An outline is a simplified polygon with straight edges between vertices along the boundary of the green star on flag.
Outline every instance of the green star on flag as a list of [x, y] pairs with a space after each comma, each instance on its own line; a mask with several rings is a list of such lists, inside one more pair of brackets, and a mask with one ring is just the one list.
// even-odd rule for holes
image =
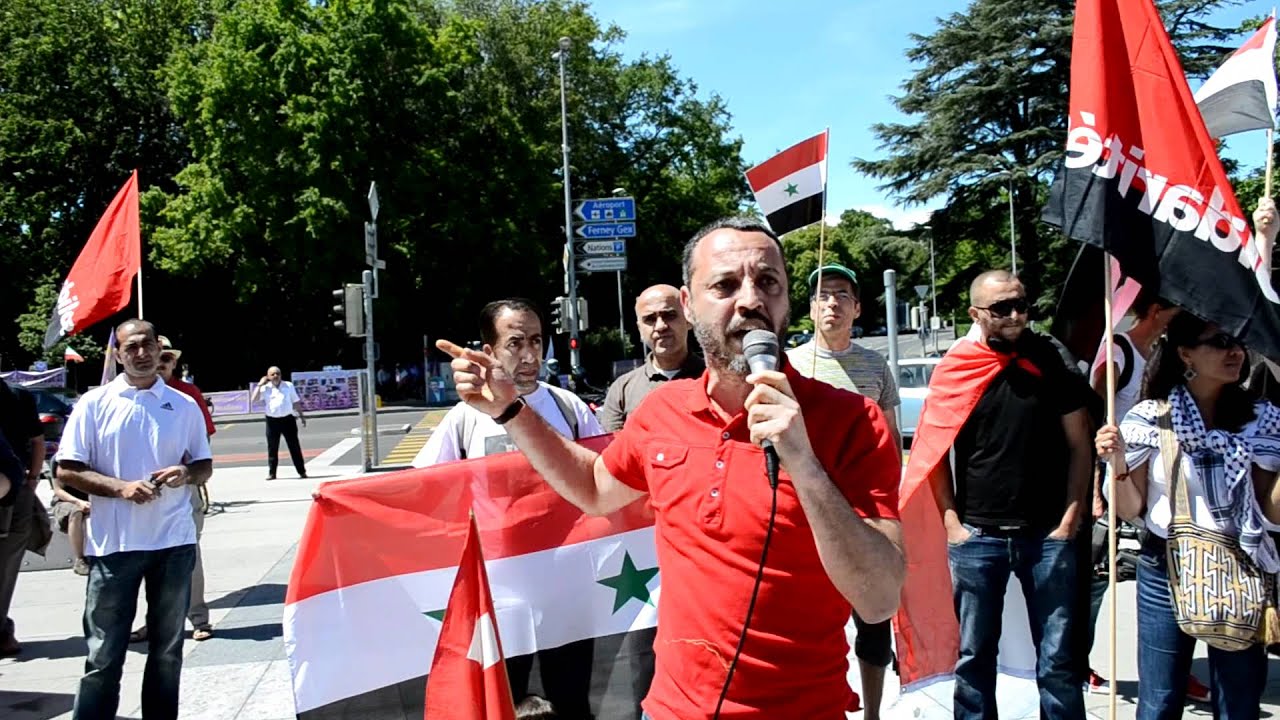
[[788, 183], [784, 190], [788, 196], [793, 196], [798, 194], [798, 186], [794, 183]]
[[423, 613], [426, 616], [436, 620], [443, 623], [446, 611], [444, 608], [439, 610], [431, 611], [427, 611]]
[[655, 577], [659, 571], [656, 567], [642, 570], [637, 568], [630, 556], [629, 552], [625, 552], [622, 568], [618, 575], [598, 580], [597, 583], [615, 589], [614, 613], [621, 609], [632, 598], [653, 605], [650, 592], [646, 584]]

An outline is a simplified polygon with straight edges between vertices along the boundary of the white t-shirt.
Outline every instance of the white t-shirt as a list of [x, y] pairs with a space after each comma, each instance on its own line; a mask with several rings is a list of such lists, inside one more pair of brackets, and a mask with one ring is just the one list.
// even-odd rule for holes
[[[1115, 413], [1116, 419], [1123, 419], [1132, 408], [1141, 400], [1140, 393], [1146, 368], [1147, 361], [1127, 333], [1115, 333], [1114, 337], [1123, 337], [1132, 350], [1133, 364], [1133, 370], [1131, 376], [1125, 386], [1116, 388]], [[1125, 373], [1126, 362], [1125, 354], [1118, 344], [1113, 343], [1113, 361], [1117, 368], [1117, 383], [1121, 375]], [[1101, 347], [1093, 366], [1094, 371], [1105, 363], [1105, 351]]]
[[[154, 472], [170, 466], [212, 458], [202, 412], [192, 398], [166, 385], [160, 378], [147, 390], [134, 389], [121, 374], [109, 384], [90, 390], [74, 406], [66, 424], [56, 459], [80, 461], [96, 472], [126, 481], [146, 480]], [[192, 514], [191, 486], [176, 488], [162, 487], [156, 500], [140, 505], [122, 499], [97, 496], [90, 496], [91, 510], [86, 526], [85, 555], [100, 557], [117, 552], [156, 550], [196, 543], [196, 529]]]
[[294, 404], [301, 402], [291, 382], [282, 381], [278, 388], [272, 383], [268, 382], [263, 391], [263, 395], [266, 406], [266, 416], [271, 417], [286, 417], [293, 414]]
[[[517, 449], [502, 426], [498, 425], [491, 417], [462, 402], [449, 411], [432, 433], [428, 441], [412, 462], [413, 467], [425, 467], [453, 461], [487, 456]], [[579, 439], [601, 435], [604, 431], [597, 418], [583, 401], [571, 392], [539, 382], [539, 389], [523, 397], [528, 405], [560, 434], [572, 438], [574, 434], [551, 393], [560, 397], [577, 418]]]

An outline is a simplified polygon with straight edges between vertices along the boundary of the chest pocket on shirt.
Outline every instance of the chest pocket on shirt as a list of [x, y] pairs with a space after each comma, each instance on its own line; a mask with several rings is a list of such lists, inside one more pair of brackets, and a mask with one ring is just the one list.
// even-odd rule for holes
[[[646, 472], [650, 495], [655, 506], [660, 506], [670, 500], [673, 486], [671, 482], [679, 479], [686, 470], [686, 462], [690, 449], [685, 445], [657, 442], [649, 444], [646, 450]], [[679, 483], [673, 487], [680, 487]]]

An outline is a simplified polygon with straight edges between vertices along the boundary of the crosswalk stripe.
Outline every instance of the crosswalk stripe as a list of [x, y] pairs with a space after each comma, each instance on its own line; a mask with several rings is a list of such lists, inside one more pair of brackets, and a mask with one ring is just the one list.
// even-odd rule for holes
[[383, 464], [392, 465], [407, 464], [411, 462], [426, 443], [432, 432], [446, 411], [434, 410], [428, 412], [415, 426], [412, 430], [401, 439], [397, 444], [383, 459]]

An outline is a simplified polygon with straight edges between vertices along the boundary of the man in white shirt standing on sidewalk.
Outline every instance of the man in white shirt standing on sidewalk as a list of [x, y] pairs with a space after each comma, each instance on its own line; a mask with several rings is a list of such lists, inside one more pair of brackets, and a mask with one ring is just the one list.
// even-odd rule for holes
[[87, 520], [85, 550], [89, 566], [84, 623], [88, 648], [85, 674], [80, 682], [72, 714], [73, 720], [110, 720], [116, 717], [120, 681], [139, 592], [145, 578], [149, 648], [142, 686], [142, 715], [150, 720], [177, 719], [184, 628], [195, 556], [196, 530], [191, 510], [191, 485], [206, 481], [212, 473], [212, 460], [202, 414], [193, 399], [167, 386], [158, 375], [160, 347], [152, 324], [132, 319], [117, 328], [117, 357], [125, 371], [109, 384], [89, 391], [76, 403], [66, 425], [57, 456], [59, 482], [90, 494], [92, 511]]
[[[481, 311], [480, 331], [485, 351], [498, 359], [507, 375], [512, 378], [522, 401], [559, 433], [574, 440], [605, 434], [600, 423], [587, 405], [573, 393], [538, 381], [544, 351], [541, 319], [534, 305], [526, 299], [510, 298], [488, 303]], [[412, 464], [421, 467], [517, 450], [499, 421], [461, 401], [446, 414]], [[569, 720], [590, 720], [589, 700], [594, 656], [594, 642], [589, 639], [538, 652], [544, 692], [560, 717]], [[533, 654], [507, 658], [507, 666], [514, 702], [519, 703], [527, 696], [533, 658]]]
[[294, 416], [295, 410], [303, 428], [307, 424], [300, 399], [291, 382], [283, 381], [280, 368], [272, 366], [254, 389], [250, 402], [256, 402], [260, 396], [265, 398], [269, 472], [267, 480], [276, 480], [280, 437], [284, 436], [293, 464], [300, 478], [307, 478], [305, 464], [298, 437], [298, 426]]

